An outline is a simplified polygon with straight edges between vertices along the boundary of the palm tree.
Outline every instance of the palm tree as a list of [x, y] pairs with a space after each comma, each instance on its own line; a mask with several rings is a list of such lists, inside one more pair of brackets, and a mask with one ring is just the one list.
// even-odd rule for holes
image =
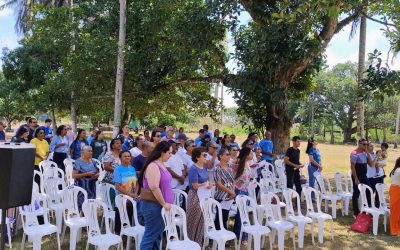
[[356, 108], [357, 122], [357, 136], [360, 140], [364, 135], [364, 109], [365, 111], [364, 102], [364, 95], [362, 92], [362, 83], [365, 70], [366, 45], [366, 31], [367, 19], [365, 15], [366, 14], [362, 14], [360, 18], [360, 27], [359, 48], [358, 75], [357, 79], [358, 85], [357, 106]]
[[43, 5], [49, 8], [52, 7], [58, 7], [67, 4], [70, 0], [6, 0], [0, 7], [0, 11], [7, 8], [11, 8], [15, 11], [17, 18], [15, 26], [15, 30], [20, 34], [25, 34], [28, 30], [29, 25], [34, 19], [33, 13], [33, 9], [36, 4], [45, 4]]

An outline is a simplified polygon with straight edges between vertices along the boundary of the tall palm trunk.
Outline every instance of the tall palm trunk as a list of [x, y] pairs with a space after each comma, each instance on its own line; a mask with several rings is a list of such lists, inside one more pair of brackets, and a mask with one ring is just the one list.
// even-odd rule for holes
[[398, 107], [396, 119], [396, 123], [395, 130], [396, 128], [395, 135], [395, 139], [394, 148], [397, 148], [398, 140], [399, 127], [400, 117], [400, 100], [398, 103]]
[[116, 77], [115, 96], [114, 119], [113, 138], [117, 135], [121, 125], [121, 121], [122, 99], [122, 93], [124, 74], [124, 68], [125, 48], [126, 26], [126, 0], [120, 0], [120, 20], [119, 35], [118, 50], [117, 73]]
[[364, 135], [364, 113], [365, 109], [364, 102], [363, 97], [364, 99], [364, 95], [361, 90], [363, 77], [365, 70], [366, 43], [366, 30], [367, 20], [365, 15], [361, 15], [360, 31], [359, 48], [358, 74], [358, 85], [357, 106], [356, 110], [357, 118], [357, 136], [360, 140]]

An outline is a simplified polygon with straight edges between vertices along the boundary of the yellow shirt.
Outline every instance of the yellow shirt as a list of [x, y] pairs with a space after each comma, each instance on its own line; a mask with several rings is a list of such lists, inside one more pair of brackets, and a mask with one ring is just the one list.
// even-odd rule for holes
[[[36, 149], [36, 153], [41, 156], [43, 157], [47, 156], [46, 155], [49, 151], [49, 145], [47, 141], [43, 139], [42, 141], [36, 138], [35, 138], [31, 140], [31, 143], [35, 145]], [[36, 156], [35, 159], [35, 165], [39, 165], [40, 161], [41, 163], [41, 158], [40, 158]]]

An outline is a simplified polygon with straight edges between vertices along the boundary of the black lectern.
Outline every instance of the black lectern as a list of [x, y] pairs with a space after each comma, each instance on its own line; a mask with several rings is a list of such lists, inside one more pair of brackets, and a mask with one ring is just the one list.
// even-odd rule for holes
[[35, 153], [35, 146], [32, 144], [23, 143], [19, 144], [9, 143], [0, 143], [0, 209], [2, 209], [2, 237], [0, 246], [0, 250], [4, 249], [6, 230], [6, 213], [7, 209], [24, 205], [30, 204], [31, 200], [33, 180], [34, 163]]

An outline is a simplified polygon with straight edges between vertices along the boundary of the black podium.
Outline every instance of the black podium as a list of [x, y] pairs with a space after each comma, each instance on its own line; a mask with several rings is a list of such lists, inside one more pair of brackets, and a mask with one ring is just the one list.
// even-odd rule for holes
[[4, 249], [6, 229], [6, 215], [7, 209], [30, 204], [31, 200], [33, 180], [34, 163], [35, 155], [35, 147], [33, 144], [23, 143], [19, 144], [9, 143], [0, 143], [0, 209], [2, 209], [2, 238], [0, 246], [0, 249]]

